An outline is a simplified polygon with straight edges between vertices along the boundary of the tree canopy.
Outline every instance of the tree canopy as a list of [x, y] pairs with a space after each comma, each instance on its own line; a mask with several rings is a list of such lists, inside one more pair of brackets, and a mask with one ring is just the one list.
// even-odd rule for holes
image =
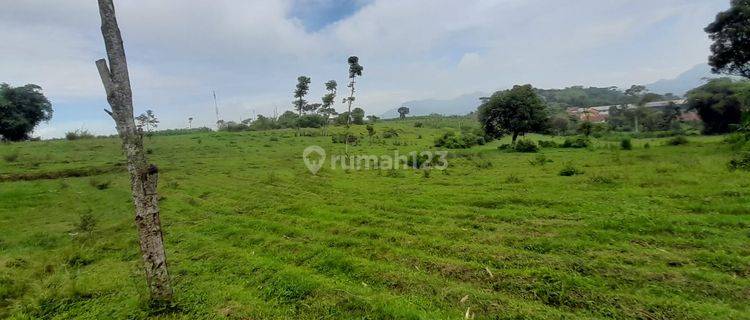
[[400, 119], [405, 119], [406, 115], [409, 114], [410, 110], [408, 107], [402, 106], [403, 107], [399, 107], [397, 110], [399, 114]]
[[722, 73], [742, 76], [750, 79], [750, 0], [732, 0], [730, 8], [728, 10], [718, 13], [715, 20], [704, 29], [708, 34], [713, 43], [710, 48], [712, 53], [709, 59], [709, 63], [714, 73]]
[[28, 139], [30, 134], [37, 125], [43, 121], [48, 121], [52, 118], [53, 112], [52, 106], [48, 99], [43, 95], [41, 86], [30, 84], [19, 87], [13, 87], [4, 83], [0, 85], [0, 138], [3, 140], [18, 141]]
[[733, 125], [739, 125], [742, 120], [742, 112], [748, 112], [747, 108], [750, 106], [750, 82], [746, 81], [737, 81], [727, 78], [711, 79], [707, 84], [692, 90], [688, 94], [688, 107], [697, 111], [704, 123], [704, 133], [709, 134], [718, 134], [730, 132]]
[[542, 132], [547, 128], [548, 122], [548, 116], [547, 107], [545, 103], [537, 94], [532, 86], [528, 84], [526, 85], [517, 85], [509, 90], [496, 92], [482, 103], [478, 110], [478, 117], [486, 135], [493, 138], [498, 138], [506, 134], [511, 134], [513, 143], [515, 143], [518, 135], [533, 132]]

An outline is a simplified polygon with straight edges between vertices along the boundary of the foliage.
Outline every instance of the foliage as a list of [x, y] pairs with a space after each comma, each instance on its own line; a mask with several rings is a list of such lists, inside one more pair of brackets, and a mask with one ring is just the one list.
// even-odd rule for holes
[[560, 176], [571, 176], [583, 174], [584, 172], [576, 167], [571, 163], [566, 163], [559, 173]]
[[232, 121], [226, 121], [228, 122], [224, 122], [220, 123], [218, 130], [221, 131], [234, 132], [245, 131], [249, 129], [249, 126], [243, 123], [239, 123]]
[[539, 148], [537, 144], [533, 140], [525, 139], [519, 139], [514, 146], [514, 150], [517, 152], [529, 153], [533, 153], [538, 152]]
[[538, 143], [539, 147], [544, 148], [556, 148], [558, 147], [558, 143], [552, 140], [539, 140]]
[[352, 110], [351, 115], [352, 116], [351, 120], [352, 124], [359, 125], [365, 124], [364, 123], [364, 119], [365, 113], [363, 109], [358, 107]]
[[402, 106], [398, 108], [397, 111], [399, 114], [400, 119], [405, 119], [407, 114], [409, 114], [410, 110], [409, 108], [405, 106]]
[[621, 140], [620, 145], [621, 149], [624, 150], [632, 150], [632, 143], [630, 138], [625, 138]]
[[570, 138], [566, 138], [564, 142], [561, 146], [563, 148], [588, 148], [592, 144], [591, 140], [587, 137], [568, 137]]
[[11, 152], [11, 153], [4, 154], [2, 157], [5, 162], [10, 163], [17, 161], [19, 157], [19, 153], [15, 152]]
[[52, 105], [42, 92], [42, 87], [33, 84], [29, 84], [19, 87], [13, 87], [3, 82], [0, 86], [0, 140], [18, 141], [28, 139], [30, 134], [38, 124], [44, 121], [48, 121], [52, 118], [53, 112]]
[[441, 136], [436, 139], [434, 146], [439, 147], [451, 149], [460, 149], [469, 148], [476, 145], [482, 145], [486, 143], [484, 137], [473, 134], [474, 133], [465, 132], [459, 135], [452, 131], [448, 131]]
[[148, 110], [135, 118], [136, 124], [140, 130], [144, 130], [150, 133], [154, 129], [158, 127], [159, 121], [155, 115], [152, 110]]
[[380, 118], [374, 115], [369, 115], [366, 117], [369, 123], [373, 124], [377, 122]]
[[546, 155], [542, 154], [538, 154], [535, 158], [529, 161], [529, 163], [533, 166], [543, 166], [549, 163], [553, 162], [553, 160], [549, 159]]
[[65, 136], [66, 140], [71, 140], [90, 139], [95, 138], [95, 136], [87, 130], [81, 129], [77, 129], [74, 131], [70, 131], [65, 133]]
[[742, 118], [742, 111], [750, 107], [750, 82], [746, 81], [734, 81], [728, 78], [723, 78], [719, 79], [713, 79], [704, 85], [692, 90], [688, 94], [688, 102], [689, 108], [697, 110], [704, 124], [704, 134], [718, 134], [731, 132], [731, 127], [741, 124]]
[[750, 79], [750, 37], [747, 36], [750, 34], [750, 1], [744, 0], [731, 0], [731, 6], [728, 10], [718, 13], [714, 22], [710, 23], [704, 30], [708, 33], [709, 37], [713, 42], [711, 49], [712, 54], [709, 58], [709, 64], [714, 72], [738, 75]]
[[382, 138], [391, 138], [398, 137], [399, 135], [399, 131], [393, 128], [386, 128], [383, 132], [382, 136], [384, 137]]
[[684, 145], [689, 143], [689, 141], [686, 137], [682, 136], [677, 136], [670, 138], [667, 142], [667, 144], [673, 146]]
[[750, 171], [750, 152], [743, 152], [739, 154], [739, 155], [729, 161], [728, 166], [731, 171], [740, 170], [746, 171]]
[[479, 120], [483, 128], [486, 135], [492, 138], [498, 138], [506, 134], [512, 135], [512, 142], [515, 143], [518, 135], [533, 132], [541, 132], [545, 130], [548, 123], [548, 117], [546, 107], [543, 101], [535, 92], [531, 85], [516, 86], [511, 89], [506, 91], [499, 91], [494, 94], [479, 107], [478, 112]]
[[322, 115], [316, 114], [306, 114], [298, 117], [296, 122], [296, 126], [300, 128], [319, 128], [325, 126], [328, 120]]
[[297, 79], [298, 82], [295, 89], [293, 97], [297, 99], [292, 103], [300, 116], [307, 105], [307, 101], [304, 100], [304, 98], [307, 94], [309, 90], [309, 86], [311, 82], [310, 78], [306, 76], [299, 76]]
[[589, 121], [584, 121], [579, 124], [579, 125], [577, 129], [577, 133], [583, 135], [587, 137], [591, 135], [593, 131], [593, 124]]
[[416, 128], [420, 128], [423, 127], [423, 123], [418, 121], [414, 123], [414, 127]]
[[352, 145], [356, 145], [359, 141], [358, 137], [350, 133], [343, 133], [341, 134], [334, 134], [331, 136], [333, 144], [334, 143], [338, 143], [342, 144], [347, 143]]

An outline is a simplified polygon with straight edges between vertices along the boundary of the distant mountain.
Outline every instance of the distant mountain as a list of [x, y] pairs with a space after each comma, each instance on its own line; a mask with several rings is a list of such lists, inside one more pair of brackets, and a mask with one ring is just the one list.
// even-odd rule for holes
[[672, 93], [679, 96], [683, 95], [688, 91], [706, 83], [705, 78], [715, 78], [720, 76], [711, 73], [710, 67], [706, 64], [700, 64], [683, 73], [672, 79], [666, 79], [660, 80], [646, 86], [649, 91], [660, 94]]
[[[399, 107], [404, 106], [408, 107], [410, 110], [409, 116], [419, 116], [428, 115], [434, 113], [445, 115], [464, 115], [476, 110], [480, 103], [479, 97], [489, 96], [487, 93], [476, 92], [475, 93], [467, 94], [451, 99], [441, 100], [437, 99], [415, 100], [402, 103]], [[397, 107], [387, 111], [380, 116], [383, 118], [395, 118], [399, 117]]]

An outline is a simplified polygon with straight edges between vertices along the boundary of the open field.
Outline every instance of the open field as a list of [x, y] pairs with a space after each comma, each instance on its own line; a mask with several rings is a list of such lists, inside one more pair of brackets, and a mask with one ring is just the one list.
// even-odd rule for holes
[[[257, 319], [463, 319], [468, 314], [480, 319], [638, 318], [643, 319], [750, 319], [750, 172], [729, 172], [725, 166], [733, 153], [720, 137], [690, 137], [687, 146], [665, 146], [665, 139], [633, 140], [633, 151], [619, 150], [619, 141], [597, 140], [595, 149], [543, 149], [540, 153], [553, 162], [532, 166], [538, 154], [498, 152], [499, 141], [465, 150], [451, 150], [449, 170], [348, 171], [326, 167], [313, 177], [300, 159], [304, 147], [318, 144], [331, 153], [343, 153], [343, 144], [332, 144], [330, 136], [295, 137], [293, 130], [158, 136], [146, 140], [152, 161], [161, 168], [159, 191], [168, 257], [177, 300], [175, 308], [157, 313], [146, 305], [148, 295], [141, 269], [127, 173], [118, 165], [124, 162], [117, 138], [0, 144], [0, 155], [18, 154], [0, 163], [0, 217], [0, 318], [143, 318], [152, 315], [169, 319], [212, 318]], [[431, 150], [434, 139], [456, 120], [415, 128], [412, 121], [380, 122], [374, 126], [379, 134], [389, 127], [401, 130], [400, 138], [383, 139], [383, 144], [369, 142], [363, 125], [352, 129], [365, 134], [364, 142], [350, 150], [357, 155]], [[90, 234], [74, 230], [85, 213], [94, 216], [98, 224]], [[579, 168], [584, 174], [560, 177], [559, 172], [567, 163]]]

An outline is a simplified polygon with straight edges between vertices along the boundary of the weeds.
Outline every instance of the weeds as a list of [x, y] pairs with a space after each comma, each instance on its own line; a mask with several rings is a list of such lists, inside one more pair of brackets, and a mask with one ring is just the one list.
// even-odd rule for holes
[[549, 163], [553, 162], [553, 160], [549, 159], [546, 155], [542, 154], [541, 154], [534, 156], [534, 159], [528, 161], [533, 166], [543, 166]]
[[19, 153], [15, 152], [7, 154], [6, 154], [2, 156], [3, 160], [8, 163], [16, 162], [17, 161], [19, 157]]
[[571, 163], [566, 163], [559, 173], [560, 176], [570, 176], [579, 175], [584, 173], [583, 171], [577, 168]]

